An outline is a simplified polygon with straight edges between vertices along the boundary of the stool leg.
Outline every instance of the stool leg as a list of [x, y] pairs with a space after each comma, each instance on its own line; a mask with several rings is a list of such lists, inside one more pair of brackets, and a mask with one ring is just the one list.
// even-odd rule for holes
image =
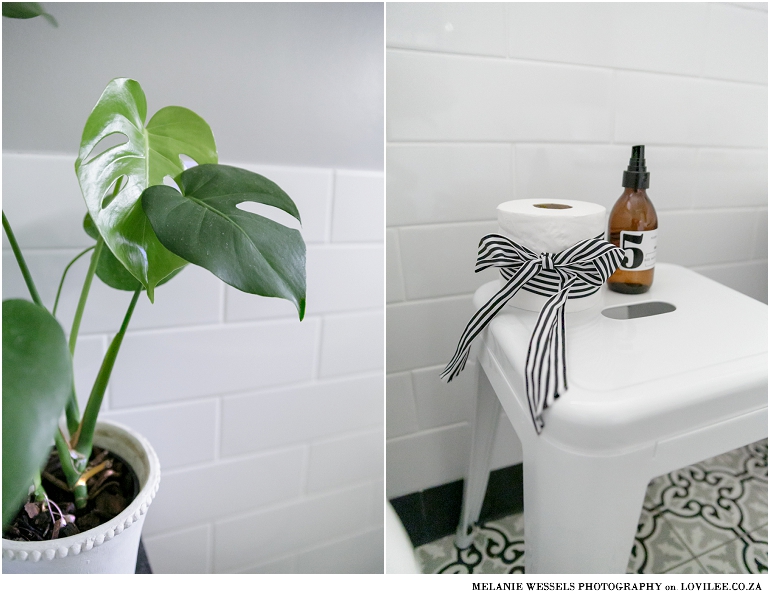
[[456, 545], [462, 549], [469, 547], [473, 539], [473, 526], [478, 520], [481, 510], [489, 476], [491, 455], [501, 407], [497, 397], [480, 365], [477, 365], [478, 373], [478, 390], [477, 407], [472, 439], [470, 462], [464, 485], [463, 503], [461, 517], [455, 541]]
[[525, 448], [524, 471], [525, 565], [527, 573], [625, 573], [649, 478], [646, 473], [652, 458], [652, 447], [614, 457], [587, 456], [566, 451], [547, 442], [547, 420], [546, 428], [536, 445]]

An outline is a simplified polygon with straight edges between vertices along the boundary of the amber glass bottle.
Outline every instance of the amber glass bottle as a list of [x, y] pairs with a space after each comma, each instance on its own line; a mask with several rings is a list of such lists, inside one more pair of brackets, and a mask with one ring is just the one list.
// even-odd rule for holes
[[608, 280], [608, 287], [614, 291], [629, 294], [638, 294], [647, 292], [652, 285], [656, 258], [658, 221], [655, 209], [646, 192], [649, 185], [650, 174], [646, 169], [644, 154], [644, 146], [634, 146], [628, 168], [623, 175], [624, 192], [616, 202], [610, 214], [608, 226], [608, 240], [625, 251], [625, 256], [620, 266]]

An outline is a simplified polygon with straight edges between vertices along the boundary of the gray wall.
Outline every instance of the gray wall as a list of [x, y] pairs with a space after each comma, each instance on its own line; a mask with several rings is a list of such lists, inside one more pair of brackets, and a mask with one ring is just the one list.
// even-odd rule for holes
[[3, 19], [3, 151], [77, 153], [83, 123], [109, 80], [118, 76], [138, 79], [148, 97], [148, 117], [166, 105], [182, 105], [200, 114], [214, 129], [222, 162], [231, 161], [382, 170], [383, 155], [383, 5], [379, 3], [343, 4], [215, 3], [43, 3], [60, 23], [56, 30], [40, 17], [27, 21]]

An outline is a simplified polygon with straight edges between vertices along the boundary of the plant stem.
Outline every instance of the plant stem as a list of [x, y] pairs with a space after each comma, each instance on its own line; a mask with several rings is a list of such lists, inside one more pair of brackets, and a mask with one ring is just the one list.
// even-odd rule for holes
[[[83, 484], [78, 484], [81, 472], [78, 471], [73, 460], [69, 445], [65, 439], [60, 429], [57, 429], [54, 439], [60, 462], [68, 485], [73, 491], [75, 499], [75, 504], [78, 509], [85, 507], [87, 500], [87, 487]], [[87, 465], [87, 458], [85, 462]]]
[[119, 350], [141, 291], [141, 289], [137, 289], [134, 293], [120, 329], [110, 344], [104, 358], [87, 403], [80, 426], [72, 441], [76, 451], [89, 457], [93, 446], [93, 439], [96, 422], [106, 388]]
[[[65, 409], [67, 427], [71, 437], [77, 431], [80, 421], [80, 414], [73, 379], [73, 385]], [[81, 257], [98, 246], [98, 242], [97, 244], [82, 251], [69, 262], [65, 268], [61, 277], [54, 304], [52, 313], [55, 317], [64, 282], [67, 274], [71, 266]], [[72, 354], [74, 354], [74, 348], [77, 337], [77, 330], [75, 334], [70, 336], [70, 349]], [[81, 298], [78, 307], [81, 311], [81, 317], [85, 303], [85, 299], [81, 293]]]
[[80, 415], [74, 383], [74, 378], [67, 403], [65, 407], [65, 411], [67, 427], [70, 437], [77, 431], [80, 421]]
[[73, 358], [77, 341], [80, 325], [86, 302], [99, 258], [104, 242], [101, 236], [97, 242], [91, 258], [89, 269], [86, 275], [77, 308], [74, 318], [70, 334], [69, 343], [70, 352]]
[[36, 502], [41, 502], [45, 500], [46, 495], [45, 491], [42, 486], [41, 472], [39, 470], [35, 473], [34, 480], [34, 496]]
[[77, 469], [73, 460], [69, 445], [63, 435], [60, 429], [58, 428], [54, 438], [57, 451], [68, 486], [72, 489], [79, 478], [80, 473]]
[[44, 307], [43, 303], [38, 292], [22, 254], [19, 246], [16, 240], [9, 223], [3, 211], [2, 214], [2, 224], [12, 248], [13, 252], [33, 301], [39, 306]]
[[52, 313], [55, 317], [58, 305], [58, 304], [65, 279], [69, 269], [79, 258], [89, 251], [94, 249], [97, 246], [95, 245], [84, 250], [71, 260], [65, 268], [63, 272], [57, 292]]

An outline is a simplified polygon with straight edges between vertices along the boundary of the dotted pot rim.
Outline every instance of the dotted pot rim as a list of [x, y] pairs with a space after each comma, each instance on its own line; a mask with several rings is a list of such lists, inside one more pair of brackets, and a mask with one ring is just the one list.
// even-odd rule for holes
[[158, 490], [160, 482], [160, 466], [157, 455], [148, 441], [142, 436], [121, 424], [100, 421], [97, 425], [97, 430], [109, 430], [135, 442], [141, 446], [149, 462], [149, 470], [147, 480], [137, 496], [121, 513], [104, 523], [87, 531], [67, 537], [43, 541], [15, 541], [6, 539], [2, 539], [2, 559], [37, 562], [77, 555], [95, 548], [104, 543], [110, 541], [144, 517]]

